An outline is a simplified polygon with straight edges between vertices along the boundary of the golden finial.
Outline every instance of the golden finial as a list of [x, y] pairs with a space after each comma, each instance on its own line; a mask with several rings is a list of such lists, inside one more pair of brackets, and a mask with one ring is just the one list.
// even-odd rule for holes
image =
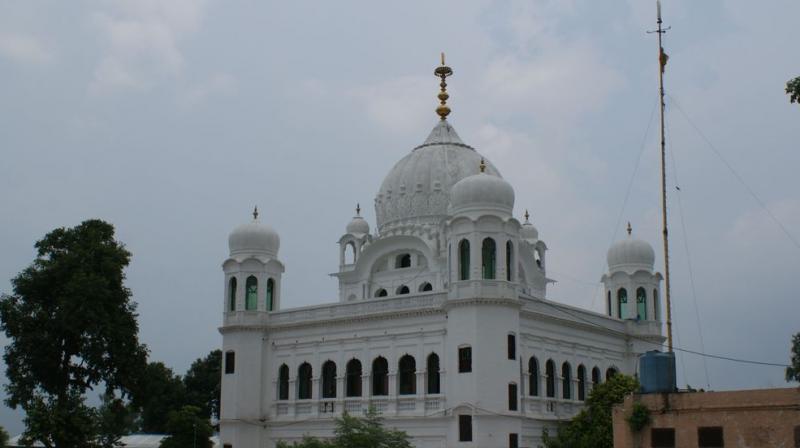
[[526, 224], [527, 223], [529, 222], [529, 218], [530, 216], [528, 211], [526, 208], [524, 216]]
[[453, 70], [445, 64], [445, 55], [442, 51], [441, 56], [441, 65], [434, 70], [435, 76], [441, 78], [440, 86], [441, 90], [437, 97], [440, 101], [440, 105], [436, 109], [437, 114], [440, 116], [441, 120], [445, 120], [451, 111], [446, 102], [449, 97], [449, 95], [446, 90], [446, 78], [453, 74]]
[[630, 222], [628, 222], [627, 225], [627, 232], [629, 236], [631, 235], [632, 231], [632, 227]]
[[483, 158], [482, 157], [479, 166], [481, 174], [485, 172], [486, 166], [485, 162]]
[[257, 204], [254, 208], [253, 215], [253, 219], [256, 220], [258, 219], [258, 215], [259, 215], [257, 207]]
[[358, 217], [359, 215], [360, 217], [360, 210], [361, 212], [360, 203], [357, 203], [356, 212]]

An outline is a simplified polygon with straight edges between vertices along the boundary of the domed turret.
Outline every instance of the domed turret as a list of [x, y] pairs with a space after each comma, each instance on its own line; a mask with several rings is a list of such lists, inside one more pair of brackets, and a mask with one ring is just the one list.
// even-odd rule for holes
[[370, 228], [368, 223], [360, 214], [360, 204], [357, 204], [356, 211], [357, 213], [348, 224], [346, 227], [346, 233], [351, 234], [358, 236], [369, 234]]
[[652, 271], [654, 265], [655, 255], [654, 251], [650, 244], [644, 241], [631, 236], [631, 228], [629, 222], [628, 227], [628, 237], [613, 244], [609, 249], [607, 255], [607, 262], [610, 271], [628, 268], [643, 268]]
[[450, 191], [450, 213], [453, 214], [478, 207], [493, 209], [499, 209], [510, 214], [513, 208], [515, 196], [512, 186], [506, 181], [498, 176], [487, 174], [485, 161], [481, 160], [479, 173], [465, 178], [457, 182]]
[[521, 227], [520, 234], [521, 238], [530, 242], [535, 243], [538, 239], [538, 230], [529, 220], [530, 216], [527, 210], [526, 210], [524, 215], [525, 221]]
[[261, 223], [258, 219], [258, 211], [256, 207], [253, 214], [253, 221], [239, 225], [231, 232], [228, 238], [230, 254], [235, 255], [245, 253], [261, 254], [277, 256], [280, 245], [280, 238], [278, 234], [271, 226]]

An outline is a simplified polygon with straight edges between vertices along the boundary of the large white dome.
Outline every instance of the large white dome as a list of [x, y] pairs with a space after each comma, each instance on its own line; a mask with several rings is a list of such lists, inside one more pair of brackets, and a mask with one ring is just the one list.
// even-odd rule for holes
[[655, 259], [655, 254], [651, 245], [645, 241], [628, 236], [626, 239], [614, 243], [609, 249], [607, 255], [607, 262], [610, 271], [622, 269], [632, 269], [643, 268], [652, 271]]
[[[483, 157], [471, 147], [463, 143], [451, 125], [445, 120], [440, 120], [422, 145], [415, 148], [395, 165], [384, 180], [375, 199], [376, 216], [379, 231], [383, 231], [393, 226], [408, 223], [437, 224], [447, 215], [451, 188], [460, 180], [478, 173], [480, 161]], [[486, 174], [501, 177], [499, 172], [490, 162], [486, 160]]]
[[280, 245], [280, 239], [278, 233], [270, 226], [259, 222], [258, 219], [253, 219], [253, 221], [239, 225], [233, 230], [229, 236], [229, 248], [231, 256], [244, 253], [253, 254], [264, 254], [276, 257], [278, 253]]

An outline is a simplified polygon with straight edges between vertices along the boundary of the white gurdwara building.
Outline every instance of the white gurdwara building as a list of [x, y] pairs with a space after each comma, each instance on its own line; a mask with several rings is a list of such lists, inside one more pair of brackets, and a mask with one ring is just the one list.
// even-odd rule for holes
[[345, 412], [358, 416], [371, 407], [383, 416], [385, 425], [407, 431], [416, 447], [537, 447], [543, 430], [579, 412], [591, 388], [617, 372], [635, 374], [638, 356], [662, 343], [659, 274], [655, 272], [653, 247], [630, 236], [608, 249], [608, 272], [604, 275], [606, 314], [602, 314], [547, 300], [546, 246], [526, 214], [524, 223], [513, 217], [514, 189], [488, 160], [460, 139], [446, 118], [449, 112], [445, 80], [453, 71], [442, 64], [434, 73], [441, 78], [439, 120], [426, 140], [399, 161], [388, 173], [375, 198], [377, 229], [374, 233], [358, 211], [339, 240], [339, 303], [284, 309], [280, 283], [284, 267], [279, 257], [279, 235], [255, 215], [253, 220], [236, 228], [229, 236], [230, 256], [223, 264], [225, 288], [222, 332], [224, 357], [220, 429], [221, 444], [227, 448], [274, 447], [279, 440], [294, 442], [305, 436], [332, 437], [335, 418]]

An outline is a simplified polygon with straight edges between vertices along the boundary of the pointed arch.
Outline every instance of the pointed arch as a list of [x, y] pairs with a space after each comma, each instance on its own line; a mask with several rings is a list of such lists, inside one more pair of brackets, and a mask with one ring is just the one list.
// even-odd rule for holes
[[510, 282], [513, 278], [513, 274], [512, 269], [514, 265], [514, 243], [509, 239], [506, 243], [506, 280]]
[[613, 377], [618, 373], [617, 369], [614, 367], [609, 367], [606, 372], [606, 381], [610, 380]]
[[306, 399], [312, 399], [312, 367], [308, 362], [304, 362], [298, 367], [297, 384], [297, 399], [301, 400]]
[[468, 280], [470, 276], [470, 242], [466, 239], [462, 239], [459, 243], [458, 247], [459, 255], [459, 280]]
[[592, 370], [592, 383], [593, 387], [596, 386], [601, 383], [601, 374], [600, 370], [596, 365]]
[[278, 378], [278, 400], [288, 400], [289, 396], [289, 368], [286, 364], [282, 364], [279, 369]]
[[236, 301], [237, 285], [237, 281], [236, 277], [232, 277], [229, 281], [229, 311], [236, 311]]
[[362, 394], [362, 363], [356, 358], [349, 360], [346, 366], [346, 389], [345, 393], [346, 397], [360, 397]]
[[396, 289], [396, 295], [404, 295], [409, 294], [410, 291], [407, 285], [402, 285]]
[[388, 296], [387, 290], [383, 288], [379, 288], [375, 293], [375, 297], [384, 297]]
[[577, 391], [577, 399], [581, 401], [585, 401], [586, 389], [586, 369], [582, 364], [578, 366], [577, 373], [577, 381], [578, 379], [577, 386], [578, 390]]
[[572, 399], [572, 374], [571, 365], [567, 362], [563, 362], [561, 371], [562, 381], [562, 399]]
[[637, 318], [643, 320], [647, 320], [647, 303], [646, 290], [642, 287], [638, 287], [636, 291]]
[[617, 290], [617, 304], [618, 318], [623, 319], [625, 315], [625, 311], [627, 307], [627, 291], [624, 287]]
[[552, 359], [548, 359], [546, 363], [546, 396], [549, 398], [555, 398], [556, 394], [556, 377], [555, 364]]
[[399, 383], [399, 395], [411, 395], [416, 394], [416, 364], [413, 356], [407, 354], [400, 358], [398, 363]]
[[533, 355], [529, 360], [528, 364], [529, 382], [528, 392], [530, 396], [539, 396], [539, 369], [538, 360]]
[[432, 291], [433, 287], [432, 287], [431, 283], [427, 282], [423, 282], [419, 287], [419, 292], [427, 292]]
[[246, 291], [245, 310], [250, 311], [257, 309], [257, 302], [258, 282], [255, 276], [251, 275], [246, 278]]
[[371, 380], [372, 386], [372, 396], [384, 396], [388, 395], [388, 362], [384, 357], [380, 356], [374, 360], [372, 364]]
[[493, 238], [485, 238], [482, 243], [482, 279], [496, 279], [496, 244]]
[[440, 363], [438, 355], [435, 353], [430, 353], [427, 359], [426, 371], [427, 379], [427, 394], [440, 394]]

